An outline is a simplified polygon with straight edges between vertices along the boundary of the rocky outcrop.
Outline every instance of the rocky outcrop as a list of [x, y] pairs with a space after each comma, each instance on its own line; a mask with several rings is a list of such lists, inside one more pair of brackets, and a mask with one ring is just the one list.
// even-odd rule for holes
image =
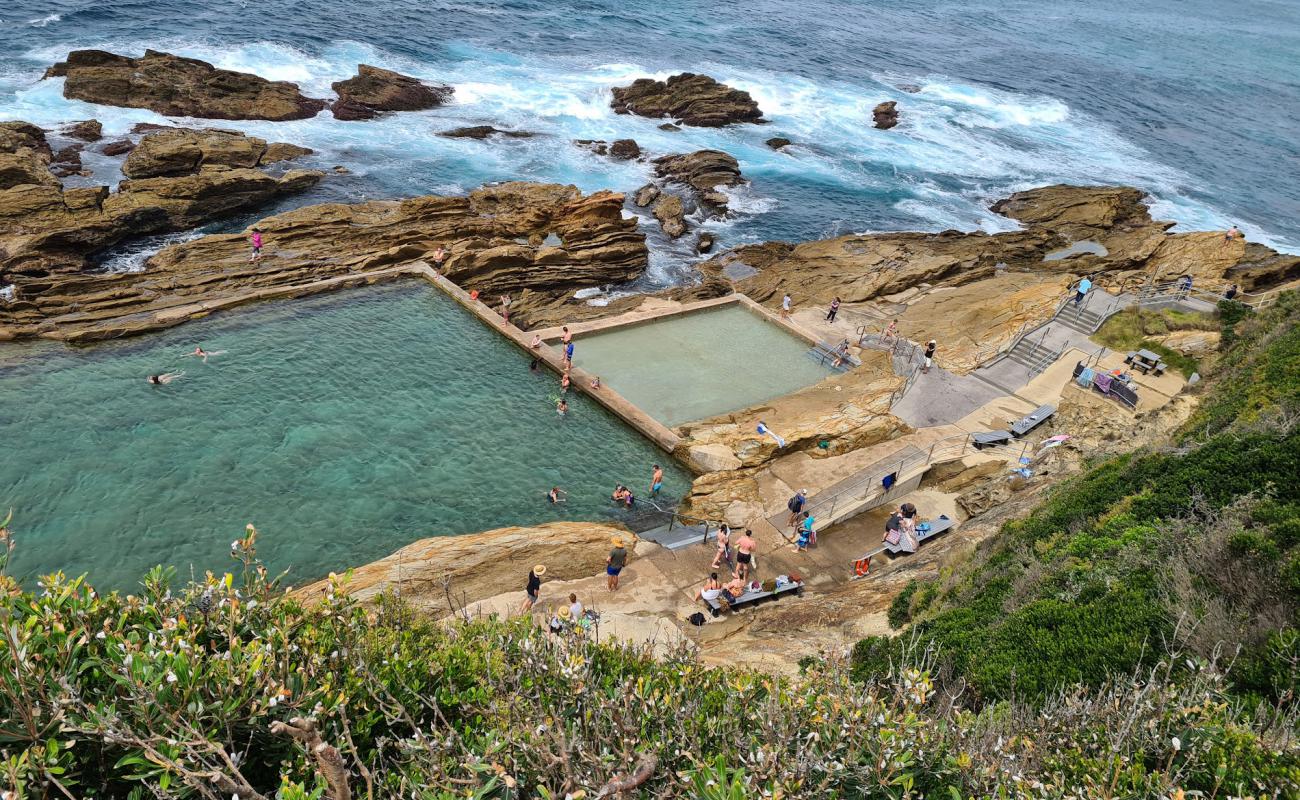
[[53, 154], [51, 162], [51, 171], [58, 177], [66, 177], [74, 175], [90, 175], [89, 171], [82, 170], [81, 150], [84, 145], [77, 144], [62, 148]]
[[[440, 536], [419, 540], [375, 562], [353, 569], [349, 577], [341, 579], [341, 590], [363, 602], [374, 602], [384, 591], [396, 591], [420, 610], [440, 617], [455, 611], [447, 603], [448, 589], [455, 603], [471, 604], [513, 589], [521, 589], [534, 565], [546, 565], [545, 581], [569, 581], [602, 573], [613, 537], [619, 537], [631, 549], [637, 538], [624, 528], [593, 523], [555, 522], [529, 528], [511, 527], [460, 536]], [[327, 579], [295, 589], [294, 594], [306, 603], [319, 598], [331, 587]]]
[[589, 150], [598, 155], [608, 156], [617, 160], [632, 160], [640, 157], [642, 152], [637, 142], [632, 139], [620, 139], [609, 142], [602, 140], [587, 140], [575, 140], [575, 144]]
[[300, 191], [314, 184], [321, 174], [298, 170], [277, 178], [255, 169], [223, 166], [199, 169], [188, 175], [122, 181], [113, 193], [106, 187], [64, 188], [51, 172], [51, 155], [42, 131], [25, 123], [0, 124], [0, 283], [15, 285], [15, 300], [0, 307], [0, 339], [36, 334], [35, 326], [52, 316], [83, 309], [82, 301], [111, 305], [119, 299], [111, 292], [103, 293], [115, 278], [85, 271], [92, 255], [130, 237], [186, 229], [232, 212], [252, 208], [282, 193]]
[[660, 187], [654, 184], [648, 184], [638, 189], [634, 195], [633, 201], [636, 206], [642, 208], [648, 207], [658, 199], [662, 193]]
[[784, 137], [773, 137], [766, 140], [765, 144], [769, 147], [776, 150], [780, 150], [792, 144], [792, 141]]
[[109, 156], [117, 156], [126, 154], [135, 148], [135, 143], [126, 138], [105, 143], [100, 148], [100, 152]]
[[78, 50], [70, 52], [66, 60], [48, 69], [44, 77], [65, 77], [63, 93], [67, 98], [113, 106], [148, 109], [164, 115], [220, 119], [294, 120], [314, 117], [325, 105], [325, 101], [304, 97], [296, 84], [282, 81], [270, 81], [252, 74], [219, 69], [204, 61], [148, 50], [138, 59], [99, 50]]
[[[992, 209], [1026, 225], [1024, 230], [994, 234], [957, 232], [855, 235], [795, 244], [775, 242], [746, 246], [722, 254], [701, 265], [701, 272], [718, 279], [740, 272], [749, 275], [733, 282], [736, 289], [762, 302], [777, 302], [788, 292], [797, 305], [828, 303], [836, 295], [848, 303], [859, 303], [910, 290], [920, 285], [958, 286], [1002, 272], [1056, 274], [1064, 284], [1074, 276], [1091, 273], [1097, 286], [1124, 291], [1143, 285], [1152, 275], [1170, 280], [1186, 273], [1194, 276], [1197, 285], [1216, 291], [1235, 281], [1244, 292], [1269, 289], [1300, 278], [1300, 257], [1278, 253], [1262, 245], [1227, 239], [1220, 232], [1168, 234], [1171, 222], [1152, 220], [1141, 191], [1126, 187], [1080, 187], [1056, 185], [1016, 193], [992, 205]], [[1084, 240], [1100, 244], [1106, 255], [1085, 253], [1065, 259], [1044, 259]]]
[[687, 230], [684, 205], [681, 198], [674, 194], [665, 193], [660, 196], [653, 206], [652, 212], [666, 235], [674, 239], [683, 235]]
[[439, 136], [450, 138], [469, 138], [483, 140], [493, 136], [500, 136], [510, 138], [531, 138], [537, 134], [526, 131], [501, 130], [492, 126], [482, 125], [456, 128], [438, 133]]
[[655, 174], [665, 181], [683, 184], [691, 188], [702, 201], [722, 208], [727, 202], [726, 196], [718, 188], [738, 185], [745, 182], [736, 159], [723, 151], [715, 150], [703, 150], [690, 153], [670, 155], [654, 159]]
[[734, 123], [761, 121], [762, 113], [757, 104], [748, 93], [723, 85], [709, 76], [683, 73], [661, 81], [647, 78], [637, 79], [630, 86], [613, 88], [611, 106], [617, 113], [656, 118], [670, 117], [685, 125], [708, 127], [719, 127]]
[[68, 136], [75, 139], [86, 142], [94, 142], [102, 139], [102, 124], [97, 120], [92, 119], [69, 124], [63, 131]]
[[386, 112], [423, 110], [439, 106], [449, 101], [454, 91], [452, 87], [426, 84], [413, 77], [365, 64], [361, 64], [355, 77], [333, 83], [332, 87], [339, 97], [330, 107], [335, 118], [346, 120], [363, 120], [372, 118]]
[[[37, 335], [81, 341], [124, 335], [174, 324], [209, 311], [202, 304], [274, 288], [313, 286], [324, 279], [346, 279], [423, 258], [440, 244], [450, 251], [442, 273], [463, 286], [490, 294], [568, 290], [624, 282], [638, 277], [648, 263], [648, 251], [635, 219], [623, 219], [623, 195], [605, 191], [585, 196], [574, 187], [550, 184], [508, 183], [473, 191], [468, 197], [419, 197], [406, 200], [308, 206], [258, 221], [266, 242], [265, 258], [250, 265], [245, 233], [212, 235], [166, 248], [148, 261], [144, 272], [124, 275], [52, 274], [19, 282], [20, 303], [0, 307], [0, 339]], [[179, 186], [254, 174], [275, 184], [275, 180], [255, 170], [215, 168], [189, 176], [123, 182], [124, 187]], [[209, 201], [239, 197], [234, 186]], [[102, 201], [105, 208], [116, 208], [116, 194]], [[283, 180], [291, 181], [297, 173], [289, 172]]]
[[715, 244], [715, 238], [712, 234], [705, 232], [701, 232], [697, 238], [696, 245], [696, 252], [700, 254], [705, 254], [711, 251]]
[[122, 166], [123, 175], [133, 179], [194, 174], [201, 169], [210, 167], [251, 168], [312, 153], [310, 149], [284, 143], [269, 144], [262, 138], [246, 136], [239, 132], [216, 129], [195, 130], [178, 128], [165, 130], [146, 135], [132, 151]]
[[899, 114], [897, 110], [897, 103], [894, 101], [886, 101], [875, 106], [872, 113], [874, 126], [878, 129], [890, 129], [896, 126], [899, 120]]

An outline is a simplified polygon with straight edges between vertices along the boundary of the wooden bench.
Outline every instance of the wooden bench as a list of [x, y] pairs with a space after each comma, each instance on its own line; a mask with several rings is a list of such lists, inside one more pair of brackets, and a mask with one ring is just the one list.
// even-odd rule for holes
[[1030, 414], [1015, 422], [1011, 427], [1011, 433], [1018, 438], [1028, 433], [1055, 413], [1057, 407], [1050, 405], [1043, 405]]
[[[804, 583], [801, 581], [785, 584], [771, 591], [748, 589], [733, 602], [729, 604], [732, 610], [748, 605], [755, 604], [769, 598], [775, 598], [792, 592], [798, 594], [802, 592]], [[718, 617], [726, 606], [720, 598], [702, 600], [709, 607], [713, 617]]]
[[[918, 546], [928, 540], [951, 529], [955, 522], [945, 515], [940, 515], [938, 518], [929, 522], [930, 528], [926, 531], [916, 531]], [[899, 544], [884, 544], [883, 550], [893, 555], [906, 552], [901, 548], [901, 539]]]

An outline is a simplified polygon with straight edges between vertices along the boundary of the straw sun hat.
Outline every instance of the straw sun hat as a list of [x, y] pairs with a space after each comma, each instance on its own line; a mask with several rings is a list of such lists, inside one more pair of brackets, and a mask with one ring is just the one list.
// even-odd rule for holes
[[614, 537], [610, 540], [615, 547], [623, 547], [625, 542], [619, 537]]
[[558, 612], [558, 616], [562, 619], [569, 619], [572, 615], [571, 609], [567, 606], [562, 606]]
[[535, 575], [539, 577], [543, 576], [546, 572], [546, 565], [539, 564], [535, 565], [532, 571]]

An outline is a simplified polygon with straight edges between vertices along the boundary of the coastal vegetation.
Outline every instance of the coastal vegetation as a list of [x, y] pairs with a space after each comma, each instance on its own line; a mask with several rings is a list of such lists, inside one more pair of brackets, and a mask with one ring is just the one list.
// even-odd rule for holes
[[934, 649], [951, 685], [977, 706], [1050, 699], [1069, 686], [1104, 686], [1118, 675], [1178, 659], [1174, 680], [1223, 669], [1231, 704], [1258, 716], [1288, 721], [1292, 745], [1300, 669], [1300, 475], [1300, 326], [1300, 301], [1288, 293], [1273, 307], [1254, 315], [1239, 304], [1225, 303], [1222, 366], [1204, 391], [1198, 410], [1177, 433], [1175, 446], [1126, 454], [1102, 462], [1060, 486], [1026, 518], [1011, 520], [977, 557], [929, 582], [912, 582], [895, 598], [888, 617], [895, 628], [909, 627], [907, 637], [865, 639], [855, 647], [853, 669], [860, 680], [869, 681], [900, 659], [912, 640]]

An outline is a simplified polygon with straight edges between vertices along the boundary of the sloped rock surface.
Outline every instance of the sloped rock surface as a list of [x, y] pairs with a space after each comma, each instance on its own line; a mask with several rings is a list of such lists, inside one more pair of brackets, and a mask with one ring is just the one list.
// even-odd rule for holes
[[413, 111], [434, 108], [447, 102], [455, 91], [452, 87], [430, 85], [410, 76], [365, 64], [361, 64], [355, 77], [333, 83], [332, 88], [340, 96], [330, 108], [336, 118], [348, 120], [369, 119], [386, 112]]

